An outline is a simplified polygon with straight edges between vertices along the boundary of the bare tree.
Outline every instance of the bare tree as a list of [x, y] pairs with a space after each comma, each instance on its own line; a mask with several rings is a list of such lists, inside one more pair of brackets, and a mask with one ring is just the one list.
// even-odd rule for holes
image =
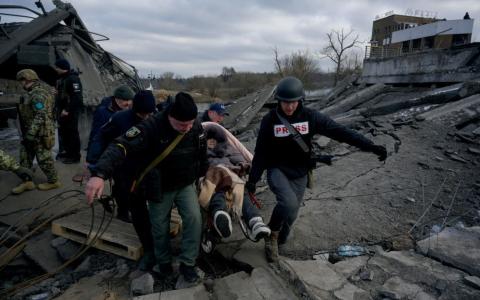
[[313, 74], [318, 72], [317, 62], [313, 56], [308, 50], [302, 51], [298, 51], [284, 56], [280, 58], [278, 52], [278, 48], [273, 49], [274, 54], [275, 66], [277, 72], [281, 77], [288, 76], [294, 76], [300, 79], [305, 85], [309, 85]]
[[222, 68], [222, 74], [220, 75], [223, 81], [226, 82], [232, 78], [236, 73], [235, 69], [233, 67], [229, 67], [231, 68], [225, 66], [225, 67]]
[[337, 84], [342, 67], [345, 60], [345, 55], [346, 51], [354, 47], [358, 47], [359, 41], [358, 42], [359, 37], [358, 35], [354, 36], [352, 35], [354, 31], [352, 28], [347, 34], [342, 27], [341, 31], [333, 30], [329, 33], [327, 33], [328, 41], [328, 45], [320, 52], [334, 62], [336, 66], [334, 85]]

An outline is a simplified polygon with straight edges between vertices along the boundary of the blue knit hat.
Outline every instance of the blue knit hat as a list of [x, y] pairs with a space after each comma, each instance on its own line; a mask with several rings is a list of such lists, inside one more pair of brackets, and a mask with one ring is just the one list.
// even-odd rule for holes
[[133, 99], [133, 104], [132, 109], [134, 112], [143, 113], [149, 113], [154, 112], [156, 108], [155, 103], [155, 99], [151, 91], [147, 90], [142, 90], [135, 94], [135, 95]]
[[61, 58], [63, 59], [59, 59], [55, 62], [55, 66], [60, 69], [69, 71], [70, 69], [70, 64], [68, 60]]

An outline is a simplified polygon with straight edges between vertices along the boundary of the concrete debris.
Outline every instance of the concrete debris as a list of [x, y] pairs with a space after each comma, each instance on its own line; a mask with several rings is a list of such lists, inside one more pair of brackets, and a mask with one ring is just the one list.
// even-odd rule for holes
[[208, 292], [203, 285], [196, 285], [196, 286], [189, 288], [177, 290], [173, 290], [159, 293], [151, 294], [142, 296], [134, 297], [133, 300], [160, 300], [158, 299], [165, 300], [206, 300], [210, 299]]
[[387, 87], [383, 84], [376, 84], [364, 89], [351, 95], [340, 101], [332, 105], [320, 110], [323, 113], [330, 116], [334, 116], [352, 109], [366, 101], [370, 100], [387, 89]]
[[62, 260], [63, 261], [67, 261], [79, 252], [79, 250], [82, 246], [70, 240], [60, 237], [56, 238], [51, 241], [51, 246], [56, 249], [59, 256]]
[[149, 273], [145, 273], [145, 274], [131, 281], [131, 293], [134, 295], [144, 295], [153, 293], [154, 281], [154, 280], [153, 276]]
[[468, 152], [476, 155], [480, 155], [480, 149], [471, 147], [470, 147], [466, 150], [468, 150]]
[[[62, 263], [59, 258], [57, 254], [58, 248], [57, 250], [51, 246], [51, 241], [54, 236], [50, 231], [45, 231], [40, 234], [32, 238], [26, 246], [24, 250], [25, 255], [32, 260], [46, 271], [51, 272], [57, 269]], [[74, 249], [73, 247], [68, 249]], [[72, 254], [66, 254], [67, 256]], [[60, 257], [64, 257], [60, 255]]]
[[477, 263], [480, 261], [480, 233], [473, 231], [460, 228], [455, 228], [447, 227], [438, 234], [425, 239], [418, 242], [418, 250], [425, 255], [432, 257], [440, 261], [456, 267], [468, 273], [476, 276], [480, 276], [480, 264]]
[[409, 299], [428, 300], [433, 300], [436, 298], [431, 295], [427, 294], [421, 287], [415, 284], [408, 283], [399, 277], [395, 276], [387, 280], [384, 285], [380, 288], [378, 292], [380, 296], [386, 297], [393, 300]]
[[467, 284], [475, 288], [480, 290], [480, 278], [476, 276], [466, 276], [464, 279]]

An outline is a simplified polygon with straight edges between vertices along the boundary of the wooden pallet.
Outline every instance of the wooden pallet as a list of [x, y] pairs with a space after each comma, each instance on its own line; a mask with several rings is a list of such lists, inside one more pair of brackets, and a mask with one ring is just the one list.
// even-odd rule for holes
[[[98, 238], [93, 247], [133, 260], [138, 260], [143, 254], [143, 249], [134, 229], [132, 224], [121, 221], [113, 217], [108, 228], [99, 239]], [[53, 221], [51, 226], [53, 234], [81, 243], [89, 242], [94, 238], [98, 231], [102, 219], [103, 211], [97, 209], [94, 220], [94, 225], [90, 237], [88, 237], [91, 221], [91, 210], [84, 211]], [[170, 232], [171, 236], [177, 235], [181, 229], [182, 222], [177, 210], [173, 208], [170, 224]], [[110, 216], [107, 214], [104, 221], [104, 227], [108, 222]]]

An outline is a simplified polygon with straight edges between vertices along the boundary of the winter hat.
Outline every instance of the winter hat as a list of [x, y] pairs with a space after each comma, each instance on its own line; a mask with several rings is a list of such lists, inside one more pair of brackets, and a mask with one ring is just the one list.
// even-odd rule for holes
[[134, 112], [143, 113], [149, 113], [154, 112], [156, 108], [155, 103], [155, 99], [151, 91], [147, 90], [140, 90], [133, 98], [133, 104], [132, 109]]
[[135, 94], [133, 90], [129, 87], [126, 85], [121, 85], [114, 90], [114, 92], [113, 96], [118, 99], [127, 100], [131, 100], [134, 98]]
[[65, 70], [70, 70], [70, 64], [68, 60], [64, 59], [59, 59], [55, 62], [55, 66], [60, 69]]
[[169, 115], [179, 121], [189, 121], [194, 120], [197, 116], [198, 110], [196, 105], [192, 97], [188, 93], [180, 92], [175, 96], [174, 103], [170, 105]]

